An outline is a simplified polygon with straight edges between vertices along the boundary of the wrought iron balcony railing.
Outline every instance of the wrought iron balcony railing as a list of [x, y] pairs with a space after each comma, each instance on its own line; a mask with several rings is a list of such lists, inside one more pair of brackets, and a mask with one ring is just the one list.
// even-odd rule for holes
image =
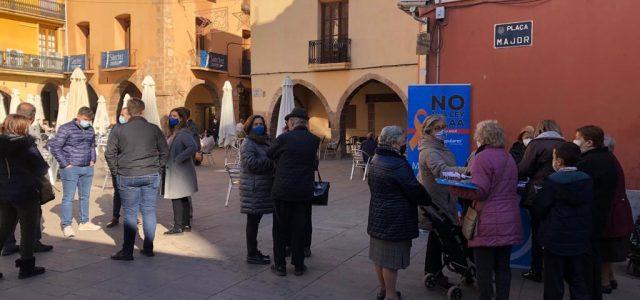
[[347, 63], [351, 62], [351, 39], [345, 38], [339, 38], [337, 39], [330, 39], [309, 41], [309, 57], [308, 64], [314, 64], [341, 63]]
[[64, 67], [64, 58], [60, 57], [55, 57], [40, 55], [26, 54], [15, 51], [0, 51], [0, 68], [9, 69], [40, 72], [59, 73], [63, 73]]
[[0, 9], [4, 9], [16, 12], [57, 19], [64, 21], [65, 19], [65, 5], [63, 1], [49, 0], [0, 0]]

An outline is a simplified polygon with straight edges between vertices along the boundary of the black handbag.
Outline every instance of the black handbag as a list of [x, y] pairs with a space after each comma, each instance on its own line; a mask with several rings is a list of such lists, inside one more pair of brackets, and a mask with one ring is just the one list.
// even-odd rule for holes
[[322, 181], [319, 170], [316, 170], [317, 175], [319, 180], [314, 182], [314, 191], [312, 199], [312, 205], [321, 206], [327, 206], [328, 204], [329, 191], [330, 187], [330, 183], [328, 182]]
[[40, 176], [38, 180], [40, 186], [38, 192], [39, 192], [40, 200], [40, 204], [43, 205], [55, 199], [55, 194], [53, 190], [53, 187], [50, 182], [46, 175], [42, 176]]

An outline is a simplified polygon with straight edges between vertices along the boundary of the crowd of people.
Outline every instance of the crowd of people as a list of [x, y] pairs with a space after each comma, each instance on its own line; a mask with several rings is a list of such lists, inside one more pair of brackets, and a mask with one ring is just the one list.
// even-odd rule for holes
[[[458, 166], [454, 155], [446, 144], [447, 129], [445, 116], [431, 114], [423, 121], [417, 177], [405, 156], [407, 135], [401, 126], [383, 127], [377, 140], [371, 132], [360, 146], [369, 165], [368, 182], [371, 194], [367, 231], [370, 236], [369, 252], [380, 286], [377, 299], [400, 299], [403, 295], [396, 289], [398, 270], [409, 267], [413, 239], [419, 237], [419, 228], [429, 229], [424, 272], [432, 276], [437, 286], [448, 288], [452, 285], [444, 272], [445, 236], [432, 225], [434, 216], [430, 211], [435, 208], [447, 223], [463, 228], [470, 212], [476, 214], [472, 232], [465, 240], [466, 254], [475, 267], [480, 299], [509, 299], [511, 277], [510, 256], [512, 247], [523, 243], [523, 231], [520, 208], [527, 209], [532, 224], [532, 267], [521, 275], [525, 279], [544, 283], [544, 299], [563, 299], [565, 280], [568, 285], [571, 299], [601, 299], [603, 293], [610, 293], [618, 287], [612, 263], [626, 260], [633, 223], [625, 189], [624, 172], [614, 153], [614, 141], [599, 127], [591, 125], [577, 128], [573, 141], [567, 141], [555, 120], [543, 120], [536, 127], [526, 126], [520, 131], [514, 144], [508, 150], [503, 128], [496, 120], [478, 122], [474, 137], [477, 146], [464, 166]], [[320, 139], [309, 131], [307, 111], [296, 107], [286, 118], [285, 134], [270, 138], [264, 117], [255, 114], [237, 125], [243, 139], [239, 152], [241, 213], [246, 214], [247, 264], [271, 265], [271, 271], [278, 276], [287, 276], [286, 257], [290, 255], [296, 276], [306, 273], [305, 259], [311, 255], [312, 213], [315, 174], [318, 170]], [[48, 166], [40, 152], [48, 149], [59, 165], [62, 184], [61, 227], [64, 237], [74, 237], [72, 201], [77, 193], [79, 200], [78, 230], [100, 230], [89, 218], [90, 193], [97, 156], [95, 133], [91, 124], [93, 113], [89, 107], [81, 107], [75, 119], [60, 126], [55, 136], [44, 144], [33, 130], [35, 107], [23, 102], [16, 113], [7, 117], [0, 130], [0, 228], [3, 256], [18, 252], [19, 279], [44, 273], [44, 268], [35, 266], [34, 252], [52, 251], [53, 247], [41, 243], [42, 204], [50, 200], [46, 195]], [[159, 195], [171, 201], [174, 215], [173, 226], [163, 234], [174, 235], [191, 231], [193, 214], [191, 197], [199, 190], [195, 165], [202, 160], [199, 133], [186, 107], [173, 108], [158, 127], [144, 119], [145, 103], [134, 97], [121, 111], [117, 123], [110, 131], [104, 155], [114, 184], [113, 217], [106, 227], [117, 227], [123, 214], [123, 243], [111, 259], [133, 261], [140, 213], [144, 239], [140, 251], [143, 256], [154, 257], [154, 240], [156, 229], [156, 208]], [[259, 249], [257, 238], [260, 222], [265, 214], [273, 214], [273, 260]], [[476, 189], [442, 185], [437, 181], [448, 173], [469, 175]], [[12, 235], [20, 223], [20, 246]], [[219, 131], [219, 125], [215, 119], [211, 131]]]
[[[629, 238], [633, 230], [631, 210], [626, 194], [623, 169], [613, 153], [614, 143], [600, 127], [590, 125], [577, 128], [573, 141], [567, 141], [554, 120], [542, 120], [535, 129], [528, 125], [518, 134], [516, 142], [507, 151], [504, 130], [496, 120], [478, 122], [474, 137], [477, 147], [468, 159], [466, 166], [457, 166], [455, 157], [445, 143], [447, 130], [444, 116], [430, 115], [422, 122], [422, 141], [420, 145], [418, 182], [402, 151], [407, 139], [402, 128], [396, 126], [384, 127], [379, 138], [379, 145], [371, 161], [368, 183], [371, 191], [368, 230], [371, 240], [370, 253], [381, 287], [377, 299], [401, 299], [401, 293], [396, 290], [397, 270], [406, 268], [409, 264], [411, 241], [419, 235], [418, 207], [425, 221], [429, 234], [426, 252], [425, 273], [434, 278], [435, 285], [446, 289], [452, 286], [443, 271], [443, 235], [429, 226], [433, 214], [427, 213], [429, 207], [438, 209], [436, 216], [464, 228], [468, 220], [474, 220], [472, 232], [466, 241], [468, 259], [475, 265], [480, 299], [509, 299], [511, 280], [510, 256], [512, 247], [523, 243], [523, 230], [520, 209], [527, 208], [531, 220], [533, 244], [531, 269], [522, 273], [522, 278], [544, 283], [544, 299], [563, 299], [565, 282], [569, 287], [570, 299], [601, 299], [603, 293], [610, 293], [618, 287], [611, 263], [625, 261], [629, 250]], [[451, 172], [470, 176], [475, 189], [437, 184], [436, 180]], [[523, 188], [518, 189], [519, 183], [525, 183]], [[467, 218], [470, 212], [478, 215]]]

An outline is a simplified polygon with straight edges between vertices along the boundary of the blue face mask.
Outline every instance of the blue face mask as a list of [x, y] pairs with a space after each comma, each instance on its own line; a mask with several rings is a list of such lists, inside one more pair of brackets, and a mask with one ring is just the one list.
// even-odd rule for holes
[[86, 128], [85, 129], [90, 127], [91, 125], [92, 124], [88, 121], [84, 120], [80, 120], [79, 123], [79, 124], [82, 128]]
[[128, 122], [127, 121], [124, 116], [120, 115], [118, 120], [120, 124], [124, 124]]
[[435, 134], [435, 138], [439, 140], [444, 141], [446, 138], [446, 133], [444, 129], [440, 131]]
[[177, 119], [170, 117], [169, 120], [169, 126], [173, 128], [174, 127], [178, 125], [179, 123], [179, 119]]
[[265, 131], [265, 129], [263, 125], [259, 125], [257, 126], [252, 128], [252, 132], [256, 134], [257, 135], [264, 135]]

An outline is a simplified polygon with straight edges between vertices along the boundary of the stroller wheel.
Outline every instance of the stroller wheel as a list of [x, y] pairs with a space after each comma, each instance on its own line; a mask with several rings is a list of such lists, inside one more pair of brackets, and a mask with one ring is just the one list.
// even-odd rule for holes
[[435, 288], [436, 284], [436, 279], [434, 274], [429, 273], [424, 276], [424, 284], [427, 288], [431, 289]]
[[447, 292], [447, 298], [450, 300], [461, 300], [462, 298], [462, 290], [457, 286], [452, 286]]

